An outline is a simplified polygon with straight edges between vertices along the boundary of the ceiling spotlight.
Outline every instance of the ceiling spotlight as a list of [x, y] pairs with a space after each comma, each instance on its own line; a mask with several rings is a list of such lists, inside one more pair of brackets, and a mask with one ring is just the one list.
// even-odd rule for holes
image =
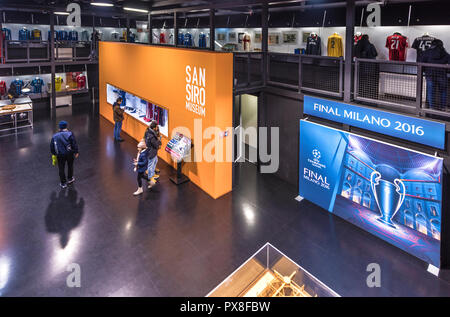
[[147, 13], [149, 12], [148, 10], [133, 8], [128, 7], [124, 7], [124, 10], [130, 11], [143, 13]]
[[98, 6], [108, 7], [112, 7], [114, 5], [111, 3], [106, 2], [94, 1], [96, 2], [91, 2], [91, 5]]
[[54, 13], [54, 14], [59, 15], [69, 15], [69, 12], [61, 12], [57, 11], [55, 12]]

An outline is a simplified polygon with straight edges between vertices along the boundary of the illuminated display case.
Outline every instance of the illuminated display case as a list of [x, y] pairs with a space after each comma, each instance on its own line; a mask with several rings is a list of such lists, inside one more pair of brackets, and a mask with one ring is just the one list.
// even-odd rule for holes
[[[0, 77], [0, 83], [4, 83], [6, 90], [0, 90], [0, 99], [7, 99], [7, 92], [13, 82], [16, 83], [17, 91], [18, 96], [22, 97], [39, 98], [43, 98], [48, 97], [51, 93], [51, 74], [36, 74], [32, 75], [24, 75]], [[88, 93], [88, 79], [87, 71], [81, 71], [77, 72], [55, 73], [55, 89], [57, 96], [81, 93]]]
[[161, 134], [167, 137], [169, 133], [168, 114], [168, 110], [160, 106], [145, 100], [121, 89], [107, 83], [107, 102], [112, 105], [113, 105], [120, 96], [123, 100], [121, 106], [123, 107], [128, 115], [147, 125], [153, 120], [157, 121], [159, 125]]
[[339, 295], [324, 284], [269, 243], [267, 243], [251, 257], [240, 267], [208, 294], [207, 297], [339, 297]]

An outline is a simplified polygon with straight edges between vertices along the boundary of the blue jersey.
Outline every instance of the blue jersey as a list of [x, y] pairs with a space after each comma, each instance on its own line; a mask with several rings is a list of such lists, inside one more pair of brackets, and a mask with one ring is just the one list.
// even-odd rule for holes
[[31, 34], [29, 30], [25, 29], [21, 29], [20, 31], [19, 29], [19, 41], [25, 41], [30, 40], [30, 36]]
[[5, 40], [11, 40], [11, 30], [7, 28], [2, 28], [2, 30], [3, 36]]
[[68, 35], [68, 40], [71, 41], [78, 41], [78, 32], [73, 30], [74, 31], [70, 31]]
[[183, 33], [179, 33], [178, 36], [178, 45], [184, 45], [184, 35]]
[[63, 30], [61, 31], [57, 31], [57, 39], [60, 41], [67, 41], [68, 39], [68, 32]]
[[44, 81], [40, 78], [36, 78], [38, 79], [34, 79], [31, 81], [31, 85], [33, 88], [33, 93], [42, 93], [42, 86], [44, 86]]
[[186, 46], [191, 47], [192, 45], [192, 35], [190, 33], [186, 33], [184, 37], [184, 46]]
[[16, 88], [16, 93], [17, 95], [21, 95], [22, 93], [22, 89], [24, 85], [24, 82], [21, 80], [15, 80], [11, 83], [14, 83]]
[[[51, 41], [51, 31], [48, 31], [48, 41]], [[57, 40], [57, 31], [55, 31], [54, 34], [54, 40]]]
[[206, 36], [204, 33], [201, 33], [199, 36], [199, 45], [197, 45], [201, 48], [205, 48], [207, 47]]

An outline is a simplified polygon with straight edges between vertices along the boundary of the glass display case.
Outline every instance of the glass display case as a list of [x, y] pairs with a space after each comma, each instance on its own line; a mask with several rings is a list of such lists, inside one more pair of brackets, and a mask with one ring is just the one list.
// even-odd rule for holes
[[134, 118], [147, 125], [153, 120], [157, 122], [160, 128], [160, 133], [168, 138], [169, 129], [168, 118], [168, 110], [160, 106], [145, 100], [121, 89], [107, 83], [107, 103], [113, 105], [120, 96], [123, 100], [121, 107], [125, 108], [125, 113]]
[[[34, 75], [24, 75], [0, 77], [0, 100], [8, 99], [8, 92], [13, 85], [17, 97], [43, 98], [48, 97], [51, 93], [51, 74], [36, 74]], [[58, 95], [69, 95], [79, 93], [84, 93], [88, 92], [88, 80], [86, 70], [77, 72], [55, 73], [55, 90]]]
[[339, 295], [316, 278], [269, 243], [267, 243], [251, 257], [240, 267], [208, 294], [207, 297], [339, 297]]

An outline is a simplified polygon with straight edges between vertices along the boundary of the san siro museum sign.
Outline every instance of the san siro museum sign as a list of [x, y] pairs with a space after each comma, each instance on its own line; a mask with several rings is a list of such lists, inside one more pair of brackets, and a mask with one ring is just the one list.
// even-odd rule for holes
[[391, 136], [399, 138], [441, 149], [445, 149], [445, 124], [418, 118], [393, 113], [339, 102], [305, 95], [304, 100], [304, 113], [329, 120]]

